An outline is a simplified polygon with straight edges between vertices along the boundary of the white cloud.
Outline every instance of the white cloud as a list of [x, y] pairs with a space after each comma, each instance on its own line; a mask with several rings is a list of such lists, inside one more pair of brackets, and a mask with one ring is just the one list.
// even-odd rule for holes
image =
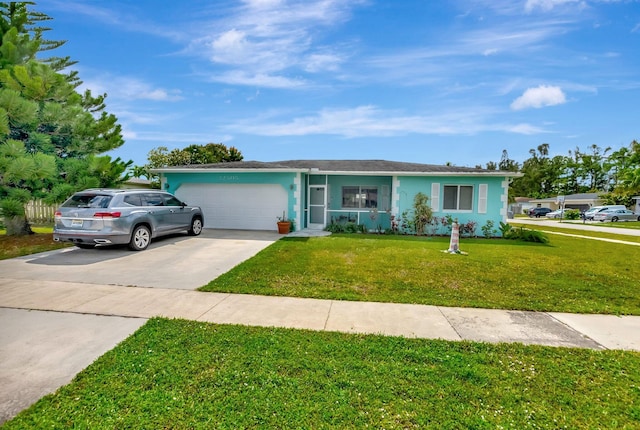
[[[108, 2], [91, 2], [72, 0], [51, 0], [47, 2], [47, 6], [53, 9], [68, 13], [72, 13], [93, 20], [118, 28], [122, 28], [129, 31], [153, 35], [174, 40], [181, 40], [185, 39], [185, 34], [176, 29], [176, 25], [159, 25], [152, 23], [137, 15], [129, 13], [129, 8], [119, 8], [116, 10], [105, 7], [102, 5], [108, 5]], [[119, 31], [115, 29], [112, 31]]]
[[[505, 69], [513, 66], [511, 62], [514, 54], [519, 57], [528, 54], [538, 57], [540, 53], [555, 37], [566, 33], [568, 22], [563, 20], [546, 20], [542, 22], [528, 22], [518, 26], [511, 23], [474, 29], [458, 33], [446, 39], [446, 43], [417, 48], [409, 48], [386, 55], [373, 56], [366, 59], [364, 64], [379, 71], [368, 76], [375, 80], [383, 79], [407, 85], [418, 85], [433, 84], [436, 79], [440, 81], [450, 79], [454, 76], [460, 76], [464, 79], [478, 75], [484, 66], [486, 73], [495, 74], [500, 68], [499, 63], [508, 65]], [[479, 55], [495, 59], [496, 62], [481, 64], [475, 59]], [[359, 76], [360, 82], [364, 78]]]
[[486, 131], [498, 131], [521, 134], [534, 134], [546, 132], [545, 130], [526, 124], [503, 124], [493, 123], [481, 114], [485, 109], [476, 107], [465, 110], [457, 109], [447, 112], [425, 113], [414, 115], [407, 115], [400, 111], [382, 109], [372, 105], [364, 105], [353, 108], [325, 108], [314, 114], [296, 117], [278, 122], [273, 113], [261, 118], [254, 118], [227, 125], [228, 129], [233, 132], [263, 136], [288, 136], [333, 135], [347, 138], [393, 136], [405, 136], [410, 134], [433, 135], [471, 135]]
[[257, 8], [255, 9], [266, 8], [271, 8], [278, 5], [282, 4], [283, 0], [243, 0], [243, 2], [251, 8]]
[[530, 12], [536, 9], [539, 9], [546, 12], [551, 10], [557, 7], [566, 5], [571, 4], [578, 4], [581, 8], [586, 5], [585, 1], [581, 0], [527, 0], [525, 4], [525, 11]]
[[119, 100], [126, 101], [139, 100], [162, 101], [178, 101], [183, 99], [181, 91], [176, 89], [168, 90], [169, 89], [155, 87], [151, 84], [136, 78], [125, 76], [101, 75], [86, 79], [83, 84], [79, 87], [79, 91], [84, 91], [84, 89], [90, 89], [94, 95], [108, 93], [108, 100]]
[[224, 54], [231, 52], [243, 51], [244, 46], [246, 46], [246, 34], [243, 32], [236, 29], [232, 29], [219, 35], [211, 44], [211, 46], [215, 52]]
[[520, 110], [530, 108], [539, 108], [547, 106], [551, 106], [565, 103], [566, 99], [565, 95], [560, 87], [541, 85], [535, 88], [530, 88], [525, 91], [522, 96], [518, 97], [511, 105], [511, 110]]
[[274, 75], [263, 73], [252, 74], [239, 70], [233, 70], [231, 71], [214, 75], [209, 77], [210, 82], [217, 82], [234, 85], [241, 85], [259, 87], [287, 89], [299, 88], [307, 85], [307, 82], [301, 79], [293, 79], [282, 76]]
[[539, 127], [534, 126], [530, 124], [523, 123], [510, 126], [506, 126], [505, 130], [513, 133], [527, 135], [532, 135], [537, 134], [546, 133], [547, 131]]
[[338, 70], [340, 64], [343, 60], [340, 55], [328, 54], [322, 54], [318, 53], [309, 55], [304, 61], [305, 62], [304, 69], [309, 72], [313, 73], [323, 71], [334, 71]]
[[243, 77], [243, 79], [225, 80], [224, 82], [240, 85], [255, 85], [265, 81], [264, 77], [269, 76], [268, 82], [276, 79], [280, 82], [276, 87], [285, 88], [279, 84], [288, 82], [297, 88], [303, 80], [278, 77], [290, 70], [300, 70], [312, 73], [323, 71], [336, 71], [346, 55], [342, 54], [339, 47], [332, 47], [330, 51], [317, 48], [317, 43], [327, 29], [341, 24], [348, 19], [352, 8], [364, 0], [244, 0], [242, 6], [234, 9], [222, 19], [211, 23], [207, 27], [205, 34], [193, 40], [187, 51], [200, 55], [204, 55], [215, 65], [229, 69], [213, 79], [219, 81], [221, 77]]

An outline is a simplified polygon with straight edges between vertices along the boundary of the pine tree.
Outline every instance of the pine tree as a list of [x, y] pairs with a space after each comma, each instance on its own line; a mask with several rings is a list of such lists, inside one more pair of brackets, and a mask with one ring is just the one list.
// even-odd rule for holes
[[76, 73], [62, 74], [60, 70], [74, 64], [67, 59], [51, 58], [39, 60], [37, 54], [57, 48], [65, 42], [46, 40], [43, 36], [49, 29], [39, 24], [52, 19], [44, 14], [28, 10], [32, 2], [0, 2], [0, 28], [1, 34], [0, 63], [0, 210], [5, 219], [8, 234], [26, 234], [31, 231], [24, 213], [24, 204], [33, 198], [44, 198], [51, 202], [59, 202], [75, 191], [88, 187], [115, 186], [129, 178], [125, 172], [133, 162], [99, 155], [123, 145], [122, 130], [115, 116], [106, 112], [105, 95], [93, 96], [90, 91], [80, 94], [75, 91], [80, 82]]

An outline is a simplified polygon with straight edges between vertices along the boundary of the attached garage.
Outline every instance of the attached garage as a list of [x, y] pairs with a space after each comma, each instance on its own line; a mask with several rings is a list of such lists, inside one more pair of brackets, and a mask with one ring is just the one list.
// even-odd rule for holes
[[205, 219], [204, 228], [259, 230], [276, 230], [276, 217], [281, 216], [288, 206], [288, 193], [281, 185], [271, 184], [219, 184], [194, 183], [181, 185], [174, 193], [178, 198], [192, 205], [197, 205], [202, 208]]

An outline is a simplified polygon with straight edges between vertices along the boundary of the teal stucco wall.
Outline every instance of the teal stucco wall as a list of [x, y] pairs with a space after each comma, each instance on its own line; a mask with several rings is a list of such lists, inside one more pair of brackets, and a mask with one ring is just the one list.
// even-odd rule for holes
[[[477, 224], [476, 234], [481, 235], [481, 227], [491, 220], [497, 229], [500, 221], [506, 221], [507, 200], [506, 177], [457, 177], [453, 176], [431, 177], [398, 177], [394, 183], [394, 211], [399, 215], [406, 211], [412, 211], [414, 199], [417, 193], [421, 192], [429, 197], [429, 203], [432, 208], [434, 216], [441, 218], [448, 215], [462, 223], [473, 221]], [[472, 208], [470, 211], [444, 210], [443, 205], [444, 187], [448, 185], [462, 185], [473, 186]], [[483, 214], [479, 212], [480, 195], [480, 184], [485, 184], [487, 188], [486, 203], [486, 210]], [[437, 184], [438, 198], [434, 200], [433, 191], [433, 184]]]

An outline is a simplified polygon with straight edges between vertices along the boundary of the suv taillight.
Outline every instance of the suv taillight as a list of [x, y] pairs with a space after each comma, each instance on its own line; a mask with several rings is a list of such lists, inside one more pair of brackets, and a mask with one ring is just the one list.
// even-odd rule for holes
[[96, 212], [94, 215], [94, 217], [103, 218], [118, 218], [121, 216], [121, 212]]
[[60, 211], [56, 211], [55, 214], [55, 218], [57, 219], [62, 218], [62, 215]]

